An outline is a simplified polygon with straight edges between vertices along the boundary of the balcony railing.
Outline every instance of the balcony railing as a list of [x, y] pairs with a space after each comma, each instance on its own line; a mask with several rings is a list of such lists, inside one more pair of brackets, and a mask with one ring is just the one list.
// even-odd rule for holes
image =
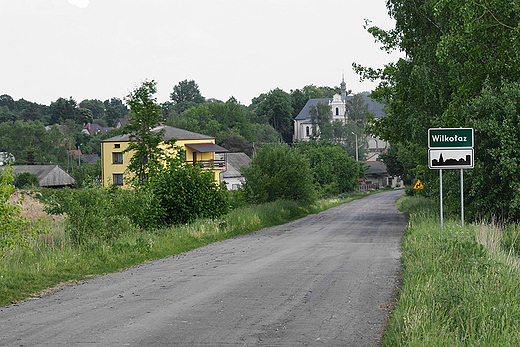
[[186, 161], [189, 163], [193, 165], [197, 165], [204, 169], [213, 169], [211, 168], [218, 169], [225, 169], [226, 167], [226, 161], [224, 160], [199, 160], [197, 161]]

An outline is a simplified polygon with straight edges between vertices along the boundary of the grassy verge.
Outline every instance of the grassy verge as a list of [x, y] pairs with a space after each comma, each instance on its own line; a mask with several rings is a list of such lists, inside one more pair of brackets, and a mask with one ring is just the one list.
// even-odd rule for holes
[[398, 298], [381, 346], [520, 346], [520, 283], [519, 260], [517, 256], [518, 239], [520, 228], [514, 225], [502, 227], [487, 223], [473, 224], [461, 228], [459, 220], [445, 220], [443, 229], [439, 225], [438, 207], [423, 199], [403, 197], [398, 200], [398, 207], [409, 215], [409, 224], [402, 241], [402, 283]]
[[174, 255], [215, 242], [299, 218], [312, 213], [316, 213], [365, 196], [370, 193], [359, 193], [351, 195], [320, 200], [310, 207], [303, 207], [292, 201], [281, 201], [236, 209], [218, 220], [198, 220], [188, 225], [152, 230], [145, 230], [124, 234], [111, 242], [92, 241], [80, 247], [73, 246], [67, 236], [62, 223], [49, 225], [53, 230], [52, 234], [40, 235], [33, 243], [30, 251], [17, 250], [6, 254], [0, 260], [0, 306], [39, 296], [60, 283], [82, 280], [94, 275], [114, 272], [147, 261]]

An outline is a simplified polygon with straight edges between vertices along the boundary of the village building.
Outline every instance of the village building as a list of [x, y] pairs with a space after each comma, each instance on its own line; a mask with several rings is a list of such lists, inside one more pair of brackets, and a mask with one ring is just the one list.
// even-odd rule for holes
[[[332, 114], [332, 121], [338, 120], [345, 123], [349, 118], [346, 105], [348, 101], [352, 99], [355, 95], [347, 95], [347, 87], [344, 78], [340, 84], [341, 90], [341, 94], [336, 94], [331, 98], [327, 98], [309, 99], [305, 105], [294, 120], [294, 127], [293, 142], [304, 141], [310, 141], [312, 134], [312, 126], [310, 110], [312, 106], [317, 107], [318, 103], [323, 103], [330, 107]], [[363, 138], [358, 139], [359, 145], [363, 141], [368, 144], [366, 157], [357, 159], [366, 163], [370, 167], [367, 181], [371, 182], [372, 186], [385, 186], [389, 185], [394, 187], [399, 186], [401, 181], [397, 177], [392, 177], [387, 173], [384, 163], [378, 161], [379, 155], [387, 150], [389, 146], [388, 142], [366, 134]], [[376, 119], [386, 116], [383, 110], [384, 105], [375, 101], [366, 95], [362, 94], [363, 99], [369, 110]]]
[[248, 168], [251, 161], [251, 159], [247, 154], [243, 153], [226, 153], [226, 169], [221, 173], [222, 181], [225, 182], [226, 186], [228, 190], [238, 190], [242, 185], [245, 179], [240, 171], [241, 167]]
[[[163, 141], [176, 139], [175, 145], [181, 148], [185, 151], [185, 162], [195, 165], [199, 165], [203, 169], [214, 171], [214, 180], [221, 183], [221, 171], [226, 170], [226, 163], [225, 156], [221, 158], [216, 158], [216, 153], [227, 153], [226, 149], [215, 144], [215, 138], [208, 136], [169, 126], [164, 125], [160, 125], [150, 131], [155, 132], [164, 131]], [[132, 152], [123, 153], [128, 147], [130, 143], [130, 139], [128, 134], [123, 134], [101, 141], [101, 157], [103, 186], [108, 186], [112, 184], [126, 186], [130, 177], [127, 168], [133, 155]], [[176, 153], [170, 153], [172, 156]]]
[[58, 165], [13, 165], [12, 168], [13, 178], [22, 173], [29, 173], [34, 175], [38, 178], [39, 186], [41, 187], [56, 188], [71, 187], [75, 183], [75, 179]]

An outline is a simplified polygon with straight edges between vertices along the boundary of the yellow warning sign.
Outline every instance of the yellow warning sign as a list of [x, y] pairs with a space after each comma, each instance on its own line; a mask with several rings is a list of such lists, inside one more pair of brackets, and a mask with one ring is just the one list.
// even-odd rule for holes
[[414, 189], [424, 189], [424, 188], [420, 180], [418, 179], [416, 183], [413, 188]]

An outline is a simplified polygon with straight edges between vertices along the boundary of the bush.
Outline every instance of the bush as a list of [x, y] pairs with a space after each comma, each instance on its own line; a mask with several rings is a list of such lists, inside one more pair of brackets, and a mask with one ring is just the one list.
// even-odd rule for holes
[[191, 165], [184, 162], [184, 151], [179, 149], [175, 157], [166, 159], [166, 166], [156, 171], [150, 178], [146, 187], [153, 196], [155, 203], [153, 207], [153, 212], [157, 217], [157, 221], [161, 224], [173, 224], [186, 223], [199, 218], [216, 218], [228, 212], [229, 208], [229, 203], [226, 189], [224, 184], [215, 184], [214, 179], [214, 174], [212, 170], [204, 170], [197, 166]]
[[319, 185], [319, 191], [321, 196], [328, 196], [352, 191], [356, 188], [360, 174], [359, 164], [343, 149], [339, 145], [327, 142], [305, 141], [297, 144], [296, 149], [302, 153], [309, 161], [311, 170], [314, 178], [314, 182]]
[[37, 176], [33, 174], [26, 172], [24, 172], [19, 174], [15, 176], [14, 184], [16, 188], [33, 187], [39, 187], [39, 181]]
[[280, 199], [299, 201], [310, 204], [316, 199], [315, 189], [313, 183], [313, 177], [308, 161], [302, 154], [295, 150], [291, 150], [287, 144], [278, 144], [276, 145], [264, 145], [259, 149], [257, 154], [250, 163], [250, 167], [242, 170], [245, 180], [242, 190], [246, 201], [253, 203], [261, 203], [273, 201]]
[[39, 230], [31, 225], [22, 218], [20, 206], [21, 201], [16, 204], [9, 203], [9, 199], [11, 195], [15, 190], [15, 187], [12, 183], [12, 167], [7, 167], [4, 171], [0, 171], [0, 257], [2, 257], [7, 250], [14, 248], [29, 248], [29, 239], [40, 232], [45, 232], [45, 230]]
[[46, 212], [53, 214], [67, 214], [66, 231], [75, 245], [84, 245], [93, 240], [111, 240], [126, 232], [133, 232], [139, 230], [141, 226], [147, 226], [154, 223], [154, 215], [150, 213], [151, 197], [139, 190], [124, 190], [114, 186], [110, 188], [93, 187], [73, 190], [69, 188], [58, 190], [47, 199]]

